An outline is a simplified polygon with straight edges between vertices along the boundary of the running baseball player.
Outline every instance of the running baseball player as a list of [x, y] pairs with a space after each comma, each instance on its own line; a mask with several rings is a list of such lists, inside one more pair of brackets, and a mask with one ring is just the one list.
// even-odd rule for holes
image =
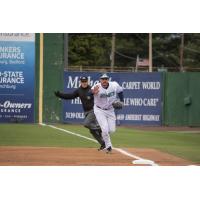
[[[111, 133], [115, 132], [116, 128], [116, 118], [115, 114], [114, 109], [121, 109], [123, 105], [124, 100], [123, 97], [123, 90], [121, 86], [116, 82], [112, 81], [109, 81], [109, 78], [107, 74], [103, 74], [100, 78], [100, 83], [98, 83], [92, 87], [91, 92], [93, 93], [94, 97], [94, 112], [96, 116], [96, 118], [101, 128], [102, 132], [102, 136], [105, 143], [105, 145], [106, 153], [110, 153], [112, 150], [112, 145], [110, 137], [110, 133]], [[119, 96], [120, 102], [118, 99]]]
[[88, 92], [91, 88], [91, 87], [88, 83], [88, 77], [84, 76], [80, 78], [80, 87], [71, 93], [70, 94], [62, 93], [58, 91], [55, 92], [55, 96], [64, 99], [73, 99], [79, 97], [81, 101], [85, 116], [84, 122], [84, 126], [90, 130], [90, 132], [93, 136], [99, 143], [101, 145], [99, 149], [97, 150], [101, 150], [105, 148], [105, 144], [103, 139], [101, 135], [101, 129], [97, 122], [94, 112], [93, 108], [94, 104], [94, 100], [93, 96], [89, 95], [88, 96]]

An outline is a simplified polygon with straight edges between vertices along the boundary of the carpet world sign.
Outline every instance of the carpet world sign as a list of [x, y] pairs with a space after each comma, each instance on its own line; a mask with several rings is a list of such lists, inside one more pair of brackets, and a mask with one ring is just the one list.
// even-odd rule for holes
[[34, 90], [35, 68], [35, 34], [23, 33], [0, 33], [0, 122], [34, 122]]
[[[162, 115], [162, 73], [142, 73], [108, 73], [111, 81], [116, 81], [123, 87], [124, 93], [124, 106], [122, 110], [116, 111], [117, 117], [117, 124], [126, 125], [161, 125], [162, 121], [161, 117]], [[79, 87], [79, 80], [81, 76], [88, 76], [89, 82], [91, 86], [99, 82], [100, 73], [86, 72], [88, 73], [70, 72], [64, 71], [64, 93], [70, 93]], [[63, 121], [67, 123], [71, 123], [75, 122], [79, 123], [83, 122], [84, 115], [81, 103], [79, 98], [75, 98], [77, 99], [63, 101]]]

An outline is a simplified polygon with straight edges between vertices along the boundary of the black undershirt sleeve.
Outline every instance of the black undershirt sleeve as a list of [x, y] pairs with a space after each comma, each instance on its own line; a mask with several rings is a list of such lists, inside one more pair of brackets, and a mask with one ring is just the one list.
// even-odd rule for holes
[[79, 96], [78, 91], [78, 89], [76, 90], [72, 93], [65, 93], [67, 94], [63, 93], [60, 92], [58, 96], [63, 99], [73, 99]]
[[119, 92], [121, 93], [118, 93], [119, 98], [122, 103], [124, 101], [124, 97], [123, 92]]

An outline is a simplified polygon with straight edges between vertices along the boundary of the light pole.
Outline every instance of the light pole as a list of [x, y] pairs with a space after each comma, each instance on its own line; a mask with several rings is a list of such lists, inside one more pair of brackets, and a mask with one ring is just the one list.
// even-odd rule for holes
[[183, 64], [184, 48], [184, 33], [181, 34], [181, 39], [180, 52], [180, 71], [184, 72], [182, 71], [184, 71]]
[[152, 33], [149, 33], [149, 72], [152, 72]]
[[68, 37], [69, 37], [68, 33], [64, 33], [64, 66], [65, 70], [69, 71], [67, 70], [69, 70], [68, 67], [69, 69], [68, 64]]
[[111, 56], [111, 72], [115, 71], [114, 70], [114, 66], [115, 62], [114, 64], [115, 54], [115, 41], [116, 37], [115, 39], [115, 33], [112, 33], [112, 43]]

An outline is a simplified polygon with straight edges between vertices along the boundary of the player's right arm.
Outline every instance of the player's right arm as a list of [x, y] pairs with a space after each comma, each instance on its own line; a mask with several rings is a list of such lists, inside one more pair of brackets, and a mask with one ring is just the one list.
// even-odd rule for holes
[[97, 84], [92, 87], [90, 92], [94, 95], [98, 94], [99, 92], [99, 85]]
[[78, 91], [78, 89], [73, 92], [71, 93], [63, 93], [59, 91], [54, 92], [55, 96], [62, 99], [73, 99], [79, 96]]

